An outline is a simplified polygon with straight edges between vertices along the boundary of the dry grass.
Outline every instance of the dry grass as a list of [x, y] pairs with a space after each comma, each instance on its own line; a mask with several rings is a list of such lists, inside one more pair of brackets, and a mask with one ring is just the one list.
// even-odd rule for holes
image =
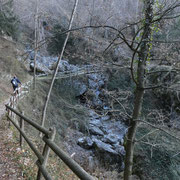
[[7, 98], [13, 91], [12, 86], [10, 82], [13, 75], [16, 74], [18, 77], [22, 82], [26, 81], [29, 77], [29, 75], [23, 63], [17, 60], [18, 54], [19, 56], [20, 51], [21, 50], [17, 49], [21, 47], [17, 44], [11, 41], [7, 40], [2, 37], [0, 37], [0, 102], [1, 102]]

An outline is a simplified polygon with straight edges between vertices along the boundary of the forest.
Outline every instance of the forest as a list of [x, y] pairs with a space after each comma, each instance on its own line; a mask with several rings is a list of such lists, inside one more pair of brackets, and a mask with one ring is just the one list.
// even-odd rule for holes
[[[176, 180], [180, 179], [180, 92], [180, 65], [179, 61], [180, 55], [180, 0], [174, 0], [87, 0], [28, 0], [0, 0], [0, 94], [0, 103], [2, 107], [12, 93], [10, 89], [10, 79], [15, 74], [24, 84], [30, 81], [31, 85], [27, 87], [27, 94], [20, 98], [15, 109], [31, 119], [40, 126], [47, 129], [52, 127], [56, 130], [55, 143], [86, 171], [92, 179], [107, 180], [129, 179], [136, 180]], [[23, 153], [27, 151], [28, 163], [18, 168], [21, 173], [15, 178], [26, 179], [38, 179], [36, 161], [32, 152], [25, 145], [24, 150], [14, 152], [17, 162], [21, 164]], [[53, 179], [86, 179], [72, 173], [51, 151], [47, 168]], [[31, 138], [38, 150], [42, 151], [43, 145], [40, 134], [25, 123], [25, 131]], [[13, 128], [9, 128], [13, 133], [13, 141], [18, 139], [17, 131]], [[2, 128], [4, 123], [5, 116], [0, 113]], [[5, 171], [1, 169], [0, 174], [0, 179]], [[0, 149], [0, 160], [4, 158]], [[3, 133], [3, 127], [0, 131]]]

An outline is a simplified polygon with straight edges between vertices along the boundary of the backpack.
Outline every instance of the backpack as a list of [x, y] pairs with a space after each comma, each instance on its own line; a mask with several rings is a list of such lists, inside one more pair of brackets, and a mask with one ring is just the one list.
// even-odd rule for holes
[[11, 81], [13, 85], [13, 86], [17, 86], [17, 83], [15, 79], [11, 79], [13, 80]]

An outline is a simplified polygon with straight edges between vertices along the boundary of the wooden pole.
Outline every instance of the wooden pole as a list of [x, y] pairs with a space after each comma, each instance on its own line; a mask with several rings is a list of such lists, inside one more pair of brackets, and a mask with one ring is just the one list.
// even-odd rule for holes
[[50, 148], [55, 152], [66, 165], [81, 179], [84, 180], [94, 180], [94, 178], [87, 173], [81, 166], [77, 163], [68, 155], [62, 150], [52, 141], [51, 140], [46, 138], [47, 137], [43, 137], [43, 141], [47, 143]]
[[[51, 92], [54, 84], [55, 78], [56, 80], [56, 75], [57, 75], [60, 62], [63, 56], [66, 45], [70, 34], [70, 32], [68, 32], [65, 40], [63, 46], [61, 53], [58, 57], [58, 61], [57, 61], [55, 70], [53, 74], [53, 75], [49, 89], [48, 93], [46, 97], [45, 103], [43, 109], [42, 115], [41, 126], [45, 127], [44, 126], [46, 117], [46, 113], [48, 104], [50, 98]], [[72, 25], [74, 18], [76, 10], [78, 4], [78, 0], [75, 0], [74, 6], [73, 9], [70, 20], [68, 28], [68, 30], [71, 30]], [[41, 137], [41, 134], [40, 135]]]
[[30, 147], [37, 157], [40, 162], [43, 163], [44, 161], [44, 159], [40, 152], [37, 150], [35, 146], [31, 141], [26, 135], [22, 130], [21, 132], [21, 130], [17, 124], [16, 123], [11, 117], [7, 116], [12, 123], [22, 135]]
[[[15, 94], [13, 95], [12, 108], [15, 109]], [[13, 113], [12, 116], [13, 119], [15, 119], [15, 113]]]
[[49, 135], [50, 131], [49, 133], [49, 130], [43, 127], [42, 127], [34, 121], [31, 120], [24, 116], [16, 110], [7, 105], [4, 105], [18, 116], [23, 118], [25, 122], [26, 121], [27, 122], [35, 128], [43, 133], [47, 135]]
[[37, 43], [38, 45], [38, 29], [39, 31], [38, 26], [38, 12], [39, 14], [38, 0], [36, 0], [36, 6], [35, 21], [35, 41], [34, 39], [35, 43], [34, 41], [35, 46], [34, 57], [34, 72], [33, 87], [35, 91], [36, 87], [36, 66], [37, 56], [38, 50], [37, 45], [38, 47]]
[[38, 160], [36, 163], [36, 164], [39, 168], [39, 169], [43, 175], [46, 180], [52, 180], [52, 178], [49, 174], [44, 166], [42, 165], [41, 164]]
[[[43, 149], [43, 154], [42, 154], [44, 158], [44, 160], [42, 164], [43, 167], [45, 168], [47, 164], [49, 156], [50, 151], [50, 147], [45, 143], [44, 150]], [[51, 128], [49, 129], [51, 133], [49, 137], [45, 136], [52, 141], [54, 141], [56, 132], [56, 129], [55, 128]], [[39, 168], [37, 176], [37, 180], [41, 180], [42, 176], [41, 169]]]
[[[21, 116], [20, 121], [20, 127], [21, 131], [25, 132], [24, 131], [24, 120]], [[20, 146], [22, 150], [22, 148], [24, 143], [24, 139], [22, 135], [21, 134], [20, 132]], [[24, 115], [24, 112], [22, 112], [22, 115]]]

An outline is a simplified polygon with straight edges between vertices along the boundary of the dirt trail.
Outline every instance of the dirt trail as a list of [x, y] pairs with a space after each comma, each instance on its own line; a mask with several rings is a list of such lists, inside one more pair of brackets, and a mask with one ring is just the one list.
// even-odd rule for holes
[[12, 132], [9, 127], [7, 120], [4, 118], [5, 110], [5, 103], [7, 103], [7, 99], [6, 101], [0, 103], [0, 180], [18, 180], [25, 179], [22, 177], [22, 173], [20, 167], [17, 165], [19, 165], [15, 159], [14, 153], [15, 155], [16, 153], [16, 143], [12, 141]]

